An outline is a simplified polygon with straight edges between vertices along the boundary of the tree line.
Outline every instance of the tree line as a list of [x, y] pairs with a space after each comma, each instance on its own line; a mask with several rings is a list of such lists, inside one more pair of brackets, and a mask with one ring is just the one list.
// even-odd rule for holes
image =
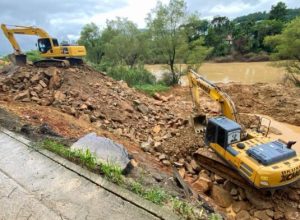
[[[88, 50], [87, 60], [94, 64], [99, 68], [105, 70], [118, 66], [125, 66], [130, 69], [134, 69], [145, 64], [158, 64], [156, 63], [168, 64], [170, 73], [169, 84], [177, 83], [180, 75], [176, 69], [176, 63], [183, 63], [197, 68], [199, 64], [205, 60], [228, 61], [241, 60], [250, 61], [269, 60], [270, 54], [274, 54], [280, 52], [278, 36], [276, 41], [272, 36], [284, 35], [286, 27], [292, 27], [292, 32], [298, 32], [289, 24], [299, 22], [299, 19], [295, 16], [299, 15], [300, 9], [288, 9], [285, 3], [279, 2], [271, 7], [270, 12], [256, 13], [241, 17], [231, 20], [224, 16], [216, 16], [211, 21], [203, 19], [202, 20], [198, 12], [188, 12], [185, 0], [170, 0], [168, 4], [158, 2], [156, 6], [146, 17], [146, 29], [139, 29], [136, 24], [126, 18], [119, 18], [107, 21], [106, 26], [101, 29], [94, 23], [87, 24], [82, 29], [78, 43], [84, 45]], [[276, 56], [286, 58], [291, 55], [289, 53], [281, 56]], [[296, 36], [297, 42], [299, 41], [299, 36]]]

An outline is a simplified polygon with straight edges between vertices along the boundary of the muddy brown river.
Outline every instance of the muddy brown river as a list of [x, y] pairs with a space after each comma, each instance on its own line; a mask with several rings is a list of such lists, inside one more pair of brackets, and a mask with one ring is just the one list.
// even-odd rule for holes
[[[277, 83], [282, 81], [285, 74], [285, 69], [276, 67], [270, 62], [243, 62], [241, 63], [237, 62], [234, 63], [204, 63], [200, 68], [198, 72], [202, 75], [209, 80], [213, 82], [221, 82], [226, 83], [230, 82], [251, 83]], [[162, 77], [164, 72], [167, 72], [167, 65], [145, 65], [146, 69], [156, 76], [160, 80]], [[186, 77], [182, 77], [181, 84], [185, 86], [187, 82]], [[181, 65], [177, 65], [177, 69], [183, 69], [187, 66], [183, 64]]]

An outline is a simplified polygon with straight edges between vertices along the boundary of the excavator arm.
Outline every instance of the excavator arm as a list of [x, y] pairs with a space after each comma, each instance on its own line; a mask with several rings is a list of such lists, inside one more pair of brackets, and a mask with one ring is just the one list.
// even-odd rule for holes
[[41, 38], [50, 38], [49, 34], [45, 31], [43, 29], [30, 26], [29, 27], [23, 26], [11, 26], [14, 28], [8, 28], [8, 25], [2, 24], [1, 27], [2, 30], [5, 35], [11, 44], [15, 51], [15, 54], [18, 55], [22, 54], [21, 48], [20, 47], [15, 37], [15, 34], [28, 35], [35, 35], [40, 37]]
[[188, 73], [189, 86], [190, 86], [193, 101], [196, 108], [200, 109], [201, 104], [200, 103], [200, 99], [199, 88], [201, 89], [214, 100], [218, 102], [221, 106], [222, 114], [226, 117], [232, 120], [237, 121], [237, 112], [234, 104], [230, 97], [218, 87], [209, 81], [205, 79], [194, 71], [190, 69]]

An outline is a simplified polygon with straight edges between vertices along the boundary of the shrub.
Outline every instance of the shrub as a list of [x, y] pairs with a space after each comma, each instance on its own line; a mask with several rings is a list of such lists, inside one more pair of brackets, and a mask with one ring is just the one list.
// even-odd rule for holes
[[231, 55], [226, 55], [228, 56], [217, 57], [213, 58], [212, 61], [218, 63], [225, 63], [232, 62], [236, 61], [234, 57]]
[[34, 62], [41, 60], [42, 58], [39, 52], [40, 51], [35, 50], [31, 50], [31, 51], [26, 52], [27, 58], [27, 60]]
[[[182, 76], [185, 74], [178, 71], [177, 70], [174, 76], [173, 76], [171, 72], [164, 72], [162, 75], [162, 79], [157, 83], [169, 86], [172, 86], [178, 84], [181, 77]], [[172, 78], [175, 77], [175, 80]]]
[[245, 62], [256, 62], [269, 61], [270, 59], [269, 55], [265, 52], [262, 51], [258, 53], [254, 53], [252, 52], [244, 55], [244, 57], [243, 57]]
[[155, 76], [150, 73], [150, 72], [146, 70], [142, 67], [130, 68], [123, 66], [116, 66], [118, 67], [113, 67], [108, 70], [107, 74], [116, 80], [123, 80], [130, 86], [140, 85], [147, 84], [154, 84], [156, 81]]
[[110, 68], [112, 64], [108, 62], [102, 62], [99, 64], [92, 63], [88, 61], [86, 61], [88, 64], [89, 65], [97, 71], [103, 72], [107, 72]]
[[133, 86], [138, 90], [144, 92], [152, 96], [153, 95], [157, 92], [161, 92], [169, 90], [169, 87], [163, 84], [153, 84], [155, 85], [147, 84], [143, 84], [145, 85], [141, 85]]

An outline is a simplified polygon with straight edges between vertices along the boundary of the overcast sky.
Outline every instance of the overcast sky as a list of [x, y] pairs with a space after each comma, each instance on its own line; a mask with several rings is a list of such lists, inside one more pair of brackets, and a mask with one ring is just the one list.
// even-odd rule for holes
[[[0, 0], [0, 23], [20, 25], [35, 25], [43, 28], [49, 32], [52, 36], [56, 37], [60, 40], [77, 40], [82, 26], [87, 23], [93, 22], [103, 27], [107, 19], [113, 19], [118, 16], [121, 17], [126, 17], [134, 22], [141, 28], [145, 27], [145, 21], [144, 19], [151, 9], [155, 7], [157, 0], [65, 0], [49, 0], [45, 1], [41, 0]], [[223, 15], [231, 18], [259, 11], [269, 11], [272, 5], [277, 3], [280, 0], [187, 0], [188, 11], [198, 11], [202, 18], [211, 18], [216, 15]], [[23, 50], [34, 49], [37, 38], [32, 36], [18, 36], [17, 38]], [[0, 31], [0, 55], [10, 53], [13, 51], [9, 43]], [[296, 8], [300, 7], [300, 0], [282, 0], [287, 4], [289, 8]], [[162, 0], [166, 4], [169, 0]]]

